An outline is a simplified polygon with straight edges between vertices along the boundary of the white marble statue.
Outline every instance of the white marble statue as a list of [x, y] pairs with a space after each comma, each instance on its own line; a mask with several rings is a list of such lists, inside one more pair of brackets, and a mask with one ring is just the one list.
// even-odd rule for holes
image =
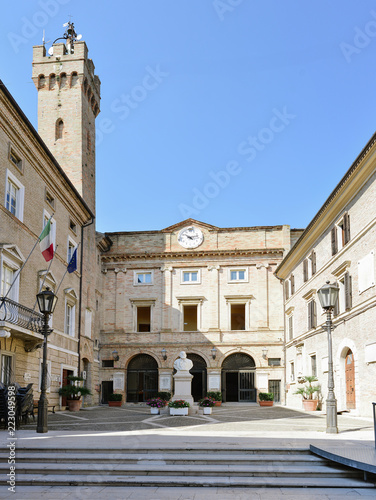
[[189, 371], [193, 366], [193, 362], [189, 359], [188, 359], [186, 354], [183, 350], [179, 353], [179, 357], [174, 363], [174, 368], [178, 371], [176, 372], [183, 371]]

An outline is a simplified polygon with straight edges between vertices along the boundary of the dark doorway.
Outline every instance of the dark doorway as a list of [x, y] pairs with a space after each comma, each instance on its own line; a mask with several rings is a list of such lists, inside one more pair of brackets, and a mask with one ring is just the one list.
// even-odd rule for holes
[[192, 383], [192, 396], [195, 402], [202, 398], [206, 395], [207, 379], [206, 361], [199, 355], [192, 353], [188, 353], [186, 357], [193, 362], [193, 366], [190, 372], [193, 376]]
[[222, 367], [222, 377], [223, 401], [232, 402], [256, 402], [255, 373], [255, 363], [252, 357], [244, 353], [236, 353], [229, 356], [224, 360]]
[[108, 402], [109, 395], [113, 393], [113, 381], [102, 381], [102, 398], [101, 400], [102, 404], [107, 404]]
[[156, 396], [158, 389], [158, 366], [156, 361], [151, 355], [141, 354], [134, 357], [129, 363], [127, 371], [127, 402], [144, 402]]
[[[73, 370], [63, 369], [62, 382], [62, 387], [69, 384], [70, 382], [68, 378], [69, 376], [73, 376], [74, 374]], [[66, 397], [62, 397], [62, 401], [61, 405], [62, 407], [66, 407], [67, 405], [67, 399]]]

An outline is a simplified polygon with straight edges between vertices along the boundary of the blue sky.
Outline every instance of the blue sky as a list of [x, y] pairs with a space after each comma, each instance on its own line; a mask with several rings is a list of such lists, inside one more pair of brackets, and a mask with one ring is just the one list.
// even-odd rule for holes
[[372, 1], [353, 2], [331, 1], [272, 0], [265, 2], [250, 0], [80, 0], [20, 0], [2, 4], [0, 77], [37, 129], [37, 94], [31, 79], [32, 46], [41, 43], [43, 28], [49, 41], [63, 35], [62, 25], [71, 15], [78, 33], [82, 33], [102, 83], [101, 112], [97, 119], [97, 228], [101, 232], [160, 229], [190, 217], [221, 227], [290, 224], [293, 228], [306, 226], [375, 131], [376, 102], [376, 4]]

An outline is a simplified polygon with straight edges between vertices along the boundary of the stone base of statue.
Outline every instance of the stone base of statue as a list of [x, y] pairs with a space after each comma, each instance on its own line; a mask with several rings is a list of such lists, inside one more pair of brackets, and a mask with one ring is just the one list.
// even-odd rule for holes
[[173, 395], [172, 400], [184, 400], [188, 402], [192, 408], [194, 403], [193, 398], [191, 394], [191, 387], [192, 383], [193, 375], [191, 375], [189, 371], [184, 370], [180, 370], [173, 375], [174, 380], [175, 384], [174, 397]]

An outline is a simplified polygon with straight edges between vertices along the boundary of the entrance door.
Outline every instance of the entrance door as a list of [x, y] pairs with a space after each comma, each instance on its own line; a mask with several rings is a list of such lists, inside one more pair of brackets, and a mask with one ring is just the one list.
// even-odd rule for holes
[[[69, 384], [70, 382], [68, 378], [69, 376], [73, 376], [74, 374], [73, 370], [63, 369], [62, 382], [62, 387]], [[66, 407], [67, 405], [67, 399], [64, 395], [62, 398], [62, 404], [61, 402], [62, 407]]]
[[345, 361], [346, 388], [346, 403], [347, 409], [356, 409], [355, 398], [355, 378], [354, 359], [354, 355], [350, 349], [347, 353]]
[[229, 356], [224, 360], [222, 367], [222, 374], [223, 400], [229, 402], [256, 402], [255, 373], [255, 363], [252, 357], [244, 353], [236, 353]]
[[158, 367], [157, 363], [153, 357], [145, 354], [141, 354], [134, 357], [129, 363], [127, 371], [127, 402], [144, 402], [156, 396], [158, 389]]
[[101, 399], [102, 404], [107, 404], [108, 402], [109, 395], [113, 393], [113, 381], [102, 381], [102, 401]]

